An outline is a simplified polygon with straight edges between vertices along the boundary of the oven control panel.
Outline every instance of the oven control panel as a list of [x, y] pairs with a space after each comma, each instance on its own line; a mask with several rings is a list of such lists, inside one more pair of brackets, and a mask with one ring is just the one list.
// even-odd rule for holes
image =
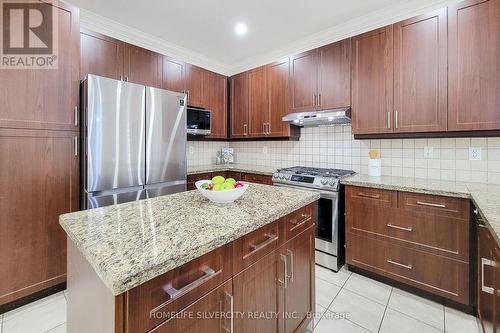
[[291, 173], [281, 172], [277, 172], [273, 174], [273, 183], [283, 184], [294, 185], [298, 187], [309, 187], [313, 188], [324, 189], [334, 191], [338, 190], [339, 186], [339, 179], [334, 177], [323, 177], [317, 176], [299, 175]]

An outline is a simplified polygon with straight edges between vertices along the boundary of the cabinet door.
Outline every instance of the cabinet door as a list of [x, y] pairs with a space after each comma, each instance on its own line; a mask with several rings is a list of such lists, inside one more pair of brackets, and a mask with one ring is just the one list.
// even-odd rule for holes
[[264, 137], [267, 133], [267, 124], [269, 117], [269, 109], [267, 101], [267, 87], [265, 67], [260, 67], [248, 72], [249, 96], [248, 95], [249, 115], [249, 135], [253, 137]]
[[288, 136], [290, 133], [290, 125], [287, 123], [282, 121], [282, 117], [289, 113], [288, 105], [289, 101], [288, 91], [289, 87], [289, 58], [284, 59], [284, 60], [270, 64], [266, 66], [267, 76], [268, 102], [269, 108], [268, 131], [268, 135], [273, 136]]
[[297, 55], [290, 57], [290, 107], [292, 111], [312, 111], [316, 109], [317, 105], [317, 49], [316, 49]]
[[350, 93], [351, 86], [350, 83], [350, 51], [351, 47], [349, 38], [323, 47], [319, 49], [318, 54], [318, 108], [322, 110], [334, 108], [351, 106]]
[[151, 333], [170, 333], [174, 332], [193, 333], [212, 333], [233, 332], [232, 328], [231, 317], [232, 289], [232, 282], [228, 281], [201, 298], [183, 310], [176, 316], [168, 320], [151, 331]]
[[[284, 280], [284, 271], [283, 269], [285, 257], [276, 252], [271, 253], [237, 275], [233, 277], [234, 305], [234, 312], [241, 313], [245, 315], [235, 318], [234, 332], [245, 333], [251, 333], [255, 332], [264, 333], [274, 333], [282, 331], [281, 320], [283, 301], [283, 289], [281, 285]], [[271, 313], [279, 315], [270, 318], [252, 318], [248, 316], [252, 313]]]
[[494, 333], [495, 299], [494, 293], [495, 287], [495, 269], [493, 266], [495, 259], [493, 254], [494, 252], [496, 243], [486, 226], [478, 226], [478, 280], [478, 314], [482, 324], [485, 333]]
[[448, 130], [452, 131], [467, 130], [500, 130], [500, 0], [467, 0], [448, 7], [448, 55], [449, 59], [448, 78], [448, 93], [449, 97], [448, 116]]
[[206, 70], [203, 74], [203, 104], [211, 113], [211, 134], [208, 138], [226, 138], [227, 136], [226, 100], [227, 96], [227, 84], [226, 77]]
[[387, 133], [392, 132], [393, 94], [393, 26], [389, 26], [357, 36], [352, 39], [352, 125], [354, 134]]
[[295, 238], [285, 244], [281, 252], [287, 256], [288, 262], [287, 268], [288, 270], [288, 282], [285, 291], [285, 313], [294, 313], [295, 317], [286, 318], [284, 322], [285, 332], [293, 332], [300, 326], [304, 324], [307, 319], [314, 311], [315, 293], [314, 284], [315, 242], [314, 225]]
[[203, 102], [203, 69], [186, 63], [185, 70], [185, 90], [188, 96], [188, 105], [198, 107], [204, 107]]
[[184, 92], [184, 63], [170, 58], [164, 55], [162, 58], [163, 63], [162, 66], [162, 88], [168, 90], [178, 92]]
[[231, 96], [230, 111], [231, 137], [244, 137], [248, 135], [248, 73], [244, 72], [231, 78], [230, 82]]
[[405, 20], [394, 25], [394, 123], [396, 132], [419, 132], [446, 131], [447, 125], [447, 32], [446, 7], [432, 13]]
[[75, 156], [74, 145], [78, 133], [67, 131], [14, 130], [0, 129], [0, 170], [0, 185], [2, 189], [0, 196], [0, 274], [0, 305], [66, 281], [66, 235], [59, 223], [59, 215], [79, 210], [79, 157]]
[[153, 87], [161, 88], [162, 74], [161, 68], [162, 64], [162, 58], [160, 54], [153, 52], [149, 50], [132, 45], [127, 44], [124, 53], [124, 65], [125, 79], [130, 82]]
[[58, 21], [57, 69], [0, 69], [0, 99], [1, 103], [0, 112], [0, 127], [63, 130], [75, 130], [74, 108], [79, 105], [79, 16], [77, 8], [58, 1], [51, 3], [42, 3], [47, 6], [52, 6]]
[[88, 31], [83, 31], [80, 35], [81, 48], [80, 51], [80, 78], [84, 78], [88, 74], [92, 74], [119, 80], [123, 74], [123, 44], [117, 40], [109, 37]]

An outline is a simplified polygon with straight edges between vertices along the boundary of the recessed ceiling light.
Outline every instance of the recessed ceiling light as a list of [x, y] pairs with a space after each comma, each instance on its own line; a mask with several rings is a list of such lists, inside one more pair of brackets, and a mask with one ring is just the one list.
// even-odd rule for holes
[[240, 36], [242, 36], [246, 34], [248, 29], [246, 24], [244, 23], [237, 23], [235, 26], [235, 33]]

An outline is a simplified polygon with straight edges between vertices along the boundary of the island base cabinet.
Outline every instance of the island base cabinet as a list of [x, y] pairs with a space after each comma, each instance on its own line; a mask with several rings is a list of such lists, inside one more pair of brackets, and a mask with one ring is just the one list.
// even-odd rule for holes
[[232, 285], [231, 281], [228, 281], [212, 291], [183, 310], [173, 317], [151, 331], [151, 333], [171, 333], [175, 332], [192, 333], [212, 333], [233, 332], [233, 317], [231, 312], [233, 305]]

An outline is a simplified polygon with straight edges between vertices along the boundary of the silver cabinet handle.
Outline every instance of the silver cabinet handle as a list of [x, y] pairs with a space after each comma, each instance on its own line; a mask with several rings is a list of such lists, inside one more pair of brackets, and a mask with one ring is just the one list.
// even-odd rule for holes
[[78, 106], [75, 106], [74, 109], [74, 126], [77, 127], [78, 125]]
[[122, 81], [123, 81], [123, 75], [120, 75], [119, 80]]
[[266, 123], [266, 134], [269, 135], [270, 135], [270, 123]]
[[283, 280], [278, 279], [278, 282], [286, 289], [288, 286], [288, 263], [287, 256], [283, 254], [280, 254], [280, 258], [282, 262], [283, 260], [284, 265], [284, 269]]
[[[226, 297], [229, 298], [230, 304], [230, 310], [231, 314], [230, 319], [230, 325], [229, 332], [232, 333], [234, 332], [234, 296], [226, 292], [225, 293]], [[227, 328], [226, 331], [227, 333]]]
[[318, 104], [317, 102], [318, 105], [316, 106], [320, 107], [321, 105], [321, 93], [318, 93]]
[[396, 229], [405, 231], [412, 232], [412, 227], [403, 227], [395, 225], [389, 223], [389, 224], [386, 225], [387, 227]]
[[125, 81], [128, 82], [129, 82], [129, 80], [128, 76], [125, 76]]
[[187, 98], [186, 99], [188, 105], [189, 102], [190, 92], [191, 91], [187, 90], [186, 91]]
[[273, 234], [265, 234], [266, 240], [258, 244], [251, 244], [250, 247], [252, 249], [252, 253], [257, 251], [265, 247], [271, 243], [278, 239], [278, 236]]
[[245, 124], [243, 125], [244, 131], [244, 135], [248, 135], [248, 128], [247, 124]]
[[395, 128], [398, 129], [398, 111], [395, 111]]
[[316, 95], [314, 92], [312, 95], [312, 99], [313, 105], [311, 106], [315, 107], [316, 105]]
[[376, 194], [372, 195], [361, 192], [360, 193], [359, 191], [358, 196], [368, 198], [376, 199], [380, 199], [380, 195]]
[[387, 113], [387, 128], [390, 129], [391, 127], [391, 115], [390, 111], [388, 112]]
[[486, 293], [490, 294], [494, 294], [495, 292], [493, 287], [491, 287], [485, 286], [484, 281], [484, 269], [485, 265], [491, 266], [492, 267], [496, 267], [496, 263], [493, 261], [489, 259], [485, 258], [481, 258], [481, 290]]
[[287, 250], [287, 257], [290, 257], [290, 275], [287, 275], [287, 278], [289, 278], [289, 283], [293, 283], [294, 277], [294, 256], [292, 251], [291, 250]]
[[412, 265], [408, 265], [396, 262], [390, 259], [387, 259], [387, 262], [394, 265], [405, 268], [410, 270], [414, 267]]
[[312, 219], [312, 215], [302, 214], [302, 217], [303, 219], [299, 221], [296, 221], [292, 222], [293, 226], [290, 230], [291, 231], [299, 227], [305, 223], [311, 220]]
[[426, 206], [441, 208], [446, 208], [446, 205], [444, 204], [439, 204], [424, 202], [420, 201], [415, 202], [419, 205]]
[[198, 287], [202, 284], [209, 280], [213, 277], [219, 273], [207, 266], [202, 266], [201, 270], [204, 274], [204, 275], [190, 283], [179, 289], [175, 288], [170, 284], [164, 287], [163, 289], [170, 297], [170, 299], [175, 299], [188, 292]]
[[74, 156], [78, 156], [78, 136], [74, 136]]

